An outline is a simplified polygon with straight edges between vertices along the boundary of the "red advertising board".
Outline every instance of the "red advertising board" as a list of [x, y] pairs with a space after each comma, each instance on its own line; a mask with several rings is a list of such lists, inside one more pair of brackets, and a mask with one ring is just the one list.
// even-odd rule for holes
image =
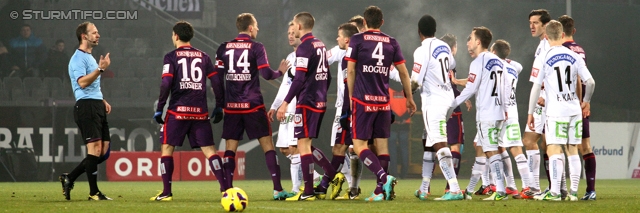
[[[161, 180], [160, 160], [161, 152], [126, 152], [112, 151], [110, 157], [107, 163], [106, 174], [108, 181], [157, 181]], [[207, 160], [201, 151], [182, 151], [173, 153], [174, 161], [174, 169], [172, 181], [216, 180], [210, 168]], [[236, 170], [234, 173], [234, 180], [245, 180], [245, 153], [241, 151], [236, 153]], [[218, 155], [222, 156], [223, 152], [219, 151]]]

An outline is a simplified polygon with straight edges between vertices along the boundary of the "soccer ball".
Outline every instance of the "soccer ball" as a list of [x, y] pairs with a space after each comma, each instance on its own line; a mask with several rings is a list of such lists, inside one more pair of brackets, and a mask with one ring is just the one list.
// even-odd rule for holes
[[230, 212], [240, 212], [247, 208], [248, 203], [248, 199], [247, 194], [241, 189], [236, 187], [226, 190], [223, 194], [221, 200], [221, 204], [225, 211]]

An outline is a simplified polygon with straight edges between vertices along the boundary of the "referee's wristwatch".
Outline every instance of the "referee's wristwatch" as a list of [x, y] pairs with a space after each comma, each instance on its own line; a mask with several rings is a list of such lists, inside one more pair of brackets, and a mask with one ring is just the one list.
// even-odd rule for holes
[[105, 70], [105, 69], [98, 67], [98, 70], [101, 72], [99, 73], [103, 73]]

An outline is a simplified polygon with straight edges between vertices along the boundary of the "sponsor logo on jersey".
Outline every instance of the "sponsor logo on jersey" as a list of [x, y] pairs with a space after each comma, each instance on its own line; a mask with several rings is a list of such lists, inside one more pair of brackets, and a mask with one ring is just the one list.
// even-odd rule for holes
[[202, 109], [199, 107], [183, 106], [177, 106], [176, 111], [179, 112], [183, 112], [198, 113], [202, 113]]
[[325, 108], [326, 106], [326, 102], [316, 102], [316, 108]]
[[476, 74], [472, 73], [470, 73], [467, 80], [468, 80], [468, 82], [474, 83], [474, 82], [476, 78]]
[[444, 45], [443, 45], [436, 47], [432, 54], [432, 56], [435, 60], [440, 54], [445, 53], [449, 54], [450, 53], [449, 49], [450, 48]]
[[216, 64], [217, 68], [224, 68], [224, 62], [222, 60], [218, 59], [216, 59]]
[[327, 59], [331, 58], [332, 54], [333, 55], [332, 51], [333, 52], [332, 50], [334, 49], [327, 51], [326, 52], [326, 57]]
[[227, 103], [226, 107], [228, 108], [239, 109], [246, 109], [250, 108], [250, 103], [246, 102], [241, 102], [243, 103]]
[[574, 64], [576, 60], [574, 57], [569, 54], [563, 53], [564, 54], [559, 54], [551, 56], [546, 62], [547, 65], [552, 66], [556, 63], [560, 61], [567, 61], [571, 63], [572, 64]]
[[369, 95], [365, 95], [364, 97], [365, 101], [383, 102], [388, 102], [388, 98], [385, 96]]
[[309, 59], [305, 57], [296, 57], [296, 67], [307, 68], [308, 66], [308, 61]]
[[175, 115], [175, 119], [178, 120], [206, 120], [209, 118], [205, 115]]
[[538, 78], [536, 77], [538, 77], [539, 69], [534, 67], [535, 68], [532, 68], [531, 76]]
[[226, 46], [227, 49], [251, 49], [252, 45], [252, 43], [250, 42], [229, 42], [231, 43], [227, 43]]
[[513, 75], [516, 80], [518, 78], [518, 74], [517, 73], [513, 68], [509, 67], [506, 68], [508, 73], [509, 74]]
[[498, 66], [499, 68], [503, 68], [503, 66], [502, 62], [498, 59], [491, 59], [486, 63], [485, 68], [487, 70], [491, 70], [494, 66]]
[[386, 36], [374, 35], [364, 35], [364, 40], [374, 41], [381, 42], [389, 43], [390, 42], [390, 38]]
[[198, 51], [176, 51], [176, 56], [179, 57], [202, 57], [202, 52]]
[[382, 106], [377, 106], [365, 105], [365, 112], [373, 112], [386, 111], [390, 111], [390, 105]]
[[422, 65], [416, 62], [415, 61], [413, 67], [412, 71], [418, 74], [420, 73], [421, 69], [421, 67]]

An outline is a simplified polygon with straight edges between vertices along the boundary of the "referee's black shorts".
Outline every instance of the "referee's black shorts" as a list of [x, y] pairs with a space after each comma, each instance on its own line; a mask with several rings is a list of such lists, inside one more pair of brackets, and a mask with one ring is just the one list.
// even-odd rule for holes
[[76, 102], [74, 109], [74, 119], [79, 128], [82, 137], [85, 144], [101, 140], [104, 141], [110, 141], [110, 137], [109, 128], [106, 115], [106, 110], [105, 105], [102, 100], [90, 99], [81, 99]]

